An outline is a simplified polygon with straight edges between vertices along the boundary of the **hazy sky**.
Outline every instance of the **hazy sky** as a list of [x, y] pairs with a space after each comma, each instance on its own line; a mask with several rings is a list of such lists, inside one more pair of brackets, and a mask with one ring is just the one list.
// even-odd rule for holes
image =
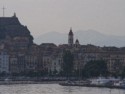
[[53, 31], [60, 32], [68, 32], [70, 27], [74, 28], [73, 29], [73, 31], [84, 30], [92, 29], [106, 34], [120, 35], [124, 35], [125, 37], [125, 0], [0, 0], [0, 5], [1, 9], [0, 12], [0, 16], [2, 16], [2, 7], [4, 6], [6, 7], [5, 14], [7, 16], [12, 16], [15, 11], [20, 21], [23, 25], [27, 25], [33, 36], [39, 36], [39, 35], [44, 33]]

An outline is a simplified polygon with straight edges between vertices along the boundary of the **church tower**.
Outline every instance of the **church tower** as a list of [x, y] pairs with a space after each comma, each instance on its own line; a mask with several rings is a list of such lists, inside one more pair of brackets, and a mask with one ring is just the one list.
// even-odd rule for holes
[[72, 30], [72, 28], [71, 28], [69, 33], [68, 36], [68, 44], [69, 46], [73, 46], [73, 39], [74, 41], [73, 35], [74, 37]]

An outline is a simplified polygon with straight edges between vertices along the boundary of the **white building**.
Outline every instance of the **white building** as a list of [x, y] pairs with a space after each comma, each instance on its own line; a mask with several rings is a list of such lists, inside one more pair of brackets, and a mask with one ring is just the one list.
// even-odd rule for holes
[[62, 69], [62, 63], [63, 61], [61, 55], [57, 54], [59, 55], [55, 54], [52, 54], [54, 55], [47, 56], [43, 56], [43, 68], [45, 69], [42, 69], [50, 74], [55, 75], [56, 75], [60, 73]]
[[26, 69], [28, 71], [36, 71], [38, 61], [37, 56], [28, 55], [26, 56], [25, 57]]
[[5, 73], [9, 73], [9, 56], [6, 51], [1, 51], [0, 54], [0, 73], [5, 72]]
[[10, 58], [9, 63], [9, 72], [12, 73], [19, 73], [18, 63], [18, 59], [17, 56], [13, 55], [12, 55], [8, 58]]
[[51, 68], [52, 60], [51, 56], [43, 56], [43, 63], [42, 61], [43, 65], [43, 69], [45, 73], [46, 72], [50, 73], [51, 72]]
[[62, 68], [62, 61], [63, 63], [62, 58], [58, 57], [54, 57], [52, 60], [51, 66], [51, 70], [52, 74], [59, 74], [61, 72]]

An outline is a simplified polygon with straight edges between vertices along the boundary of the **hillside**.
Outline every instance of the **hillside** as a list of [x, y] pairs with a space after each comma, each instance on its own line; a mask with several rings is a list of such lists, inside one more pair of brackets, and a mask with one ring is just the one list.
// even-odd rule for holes
[[[74, 32], [74, 37], [75, 39], [78, 38], [80, 42], [80, 44], [86, 45], [87, 44], [93, 44], [99, 46], [114, 46], [121, 47], [125, 46], [125, 37], [123, 36], [122, 36], [106, 35], [93, 30], [89, 30], [85, 31], [80, 31]], [[63, 33], [54, 32], [50, 32], [45, 34], [44, 34], [36, 38], [35, 38], [34, 42], [38, 44], [45, 43], [54, 43], [58, 45], [59, 44], [63, 44], [67, 43], [68, 37], [68, 31], [67, 34]]]

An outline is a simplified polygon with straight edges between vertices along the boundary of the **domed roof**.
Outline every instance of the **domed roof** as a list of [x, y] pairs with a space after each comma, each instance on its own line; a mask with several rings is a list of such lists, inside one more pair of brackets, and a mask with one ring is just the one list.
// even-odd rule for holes
[[77, 38], [76, 41], [77, 42], [79, 42]]
[[72, 29], [71, 27], [69, 34], [69, 35], [73, 35]]
[[77, 38], [75, 43], [79, 43], [79, 40]]

